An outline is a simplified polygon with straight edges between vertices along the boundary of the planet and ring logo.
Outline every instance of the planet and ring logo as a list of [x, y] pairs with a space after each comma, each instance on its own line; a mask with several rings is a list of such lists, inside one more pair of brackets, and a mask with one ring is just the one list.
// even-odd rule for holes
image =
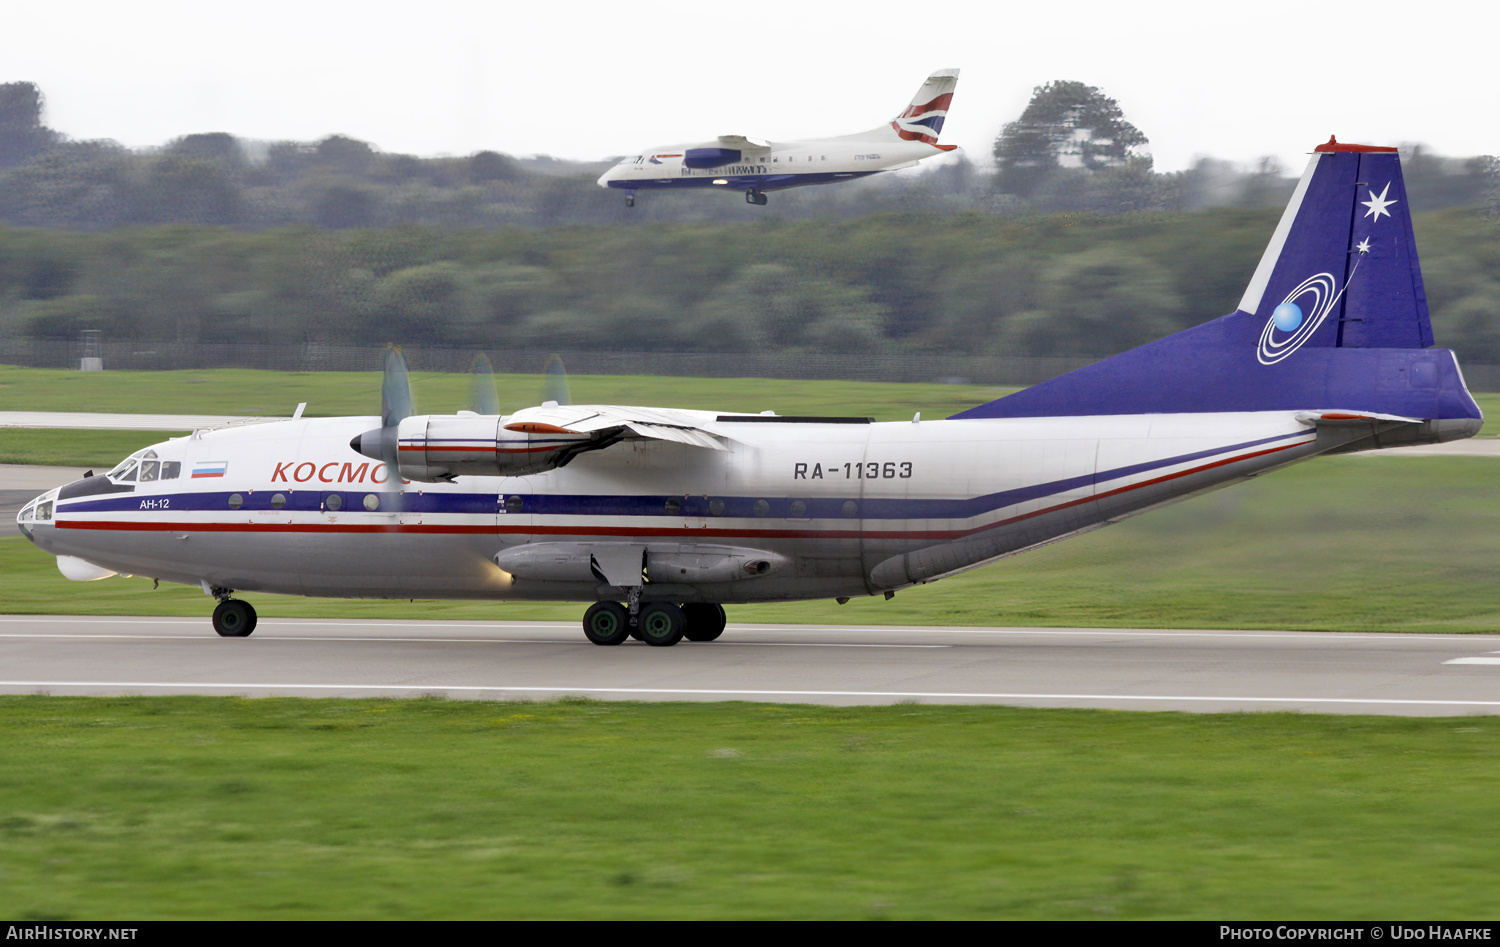
[[1338, 297], [1336, 282], [1330, 274], [1320, 273], [1305, 280], [1290, 292], [1273, 311], [1261, 335], [1257, 355], [1260, 364], [1271, 365], [1291, 355], [1315, 333], [1332, 309]]

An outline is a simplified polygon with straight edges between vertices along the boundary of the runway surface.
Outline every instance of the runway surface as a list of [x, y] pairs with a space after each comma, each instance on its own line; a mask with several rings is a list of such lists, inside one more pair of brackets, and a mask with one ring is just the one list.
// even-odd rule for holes
[[1323, 713], [1431, 716], [1500, 713], [1500, 636], [1361, 634], [1189, 630], [731, 625], [718, 642], [655, 648], [634, 641], [614, 648], [589, 645], [576, 624], [551, 622], [437, 622], [262, 619], [251, 639], [219, 639], [205, 619], [0, 616], [0, 693], [65, 695], [160, 694], [351, 697], [439, 695], [459, 699], [546, 699], [572, 695], [611, 700], [742, 700], [821, 704], [962, 703], [1204, 712], [1293, 710]]

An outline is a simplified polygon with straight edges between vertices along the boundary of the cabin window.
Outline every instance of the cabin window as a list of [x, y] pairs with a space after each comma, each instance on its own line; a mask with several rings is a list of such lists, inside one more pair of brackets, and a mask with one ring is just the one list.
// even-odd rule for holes
[[161, 463], [160, 480], [176, 479], [180, 476], [181, 468], [181, 462], [171, 461], [165, 461]]
[[373, 494], [367, 494], [363, 500], [363, 506], [368, 511], [375, 511], [379, 509], [379, 499], [377, 495]]
[[789, 518], [805, 518], [807, 514], [807, 502], [802, 500], [797, 500], [790, 503], [789, 514]]
[[337, 494], [329, 494], [325, 499], [324, 504], [325, 510], [331, 512], [337, 512], [342, 508], [343, 502], [341, 495]]
[[669, 515], [676, 515], [680, 513], [681, 509], [681, 499], [674, 497], [666, 498], [665, 505], [665, 512]]
[[852, 500], [847, 500], [842, 503], [841, 510], [842, 514], [846, 517], [855, 517], [858, 513], [858, 504]]
[[285, 495], [281, 493], [275, 493], [271, 499], [271, 508], [278, 510], [282, 509], [286, 506], [287, 500]]
[[236, 510], [241, 509], [244, 503], [244, 499], [242, 495], [238, 493], [230, 494], [227, 502], [230, 509]]
[[504, 508], [507, 513], [518, 513], [522, 511], [523, 505], [523, 498], [518, 495], [512, 495], [505, 498]]
[[709, 501], [709, 513], [716, 516], [723, 514], [725, 507], [725, 501], [720, 498], [714, 498]]
[[757, 499], [753, 505], [752, 509], [755, 516], [760, 517], [764, 517], [768, 515], [770, 511], [770, 505], [768, 501], [764, 499]]

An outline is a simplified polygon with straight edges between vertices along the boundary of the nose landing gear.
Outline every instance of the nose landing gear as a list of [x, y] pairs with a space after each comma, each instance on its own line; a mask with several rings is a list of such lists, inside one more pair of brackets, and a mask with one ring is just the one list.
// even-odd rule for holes
[[754, 188], [748, 188], [745, 193], [746, 202], [753, 205], [765, 206], [768, 202], [768, 196]]

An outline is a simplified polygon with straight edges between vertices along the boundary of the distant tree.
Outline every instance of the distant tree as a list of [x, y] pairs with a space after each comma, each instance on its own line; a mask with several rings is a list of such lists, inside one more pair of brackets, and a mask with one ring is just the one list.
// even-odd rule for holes
[[367, 185], [346, 179], [336, 179], [315, 188], [311, 203], [311, 216], [314, 223], [326, 229], [341, 229], [369, 227], [374, 225], [380, 204], [379, 192]]
[[59, 136], [41, 123], [43, 98], [39, 88], [32, 82], [0, 83], [0, 167], [8, 167], [25, 161], [45, 151], [56, 143]]
[[510, 157], [491, 151], [481, 151], [470, 157], [468, 164], [469, 180], [474, 183], [517, 180], [525, 175]]
[[174, 154], [159, 156], [147, 165], [144, 179], [135, 190], [133, 216], [137, 223], [185, 223], [231, 225], [239, 222], [242, 210], [240, 193], [228, 170], [216, 162]]
[[321, 141], [316, 145], [314, 163], [330, 167], [352, 176], [364, 176], [367, 171], [374, 156], [374, 150], [368, 143], [341, 135], [333, 135]]
[[999, 167], [999, 190], [1030, 198], [1052, 174], [1060, 169], [1076, 168], [1091, 172], [1124, 164], [1149, 142], [1147, 137], [1126, 120], [1116, 101], [1097, 88], [1080, 82], [1058, 80], [1036, 88], [1033, 97], [1019, 120], [1006, 125], [994, 144], [993, 153]]
[[238, 142], [232, 135], [222, 132], [193, 134], [174, 140], [168, 147], [168, 152], [186, 157], [218, 162], [228, 169], [238, 170], [243, 165], [243, 155]]

